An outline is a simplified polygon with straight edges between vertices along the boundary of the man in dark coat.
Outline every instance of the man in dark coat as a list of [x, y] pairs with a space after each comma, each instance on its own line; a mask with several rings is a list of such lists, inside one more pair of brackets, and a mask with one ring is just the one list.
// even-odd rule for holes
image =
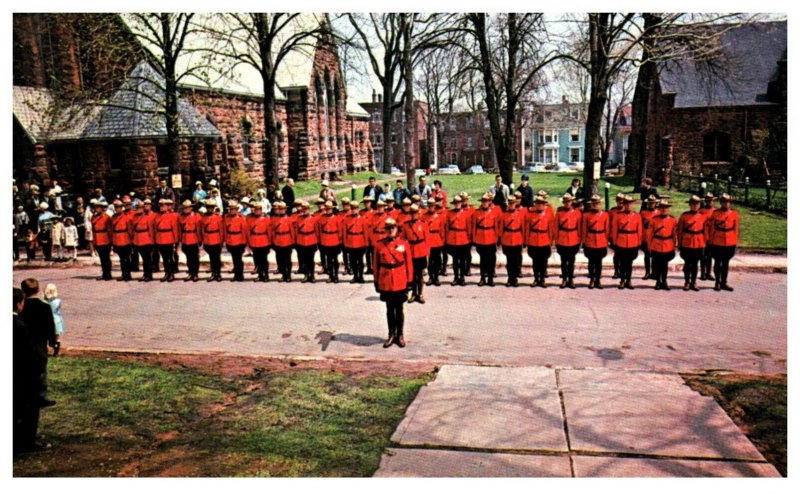
[[526, 173], [521, 176], [521, 183], [518, 187], [516, 191], [522, 193], [521, 202], [521, 206], [527, 210], [529, 208], [533, 206], [534, 196], [534, 192], [529, 182], [529, 177]]
[[291, 214], [292, 210], [292, 206], [295, 201], [295, 194], [293, 189], [294, 185], [294, 181], [292, 178], [288, 178], [285, 186], [281, 190], [281, 194], [282, 198], [281, 201], [287, 204], [287, 214]]
[[48, 303], [39, 298], [39, 281], [33, 278], [27, 278], [21, 284], [21, 288], [26, 298], [24, 308], [20, 315], [28, 329], [34, 344], [44, 357], [41, 369], [40, 405], [43, 407], [55, 405], [55, 402], [46, 398], [47, 386], [47, 362], [48, 346], [55, 348], [56, 344], [55, 325], [52, 311]]
[[20, 315], [25, 307], [25, 296], [22, 290], [14, 287], [13, 292], [13, 445], [14, 454], [29, 451], [42, 450], [46, 447], [36, 441], [40, 411], [40, 373], [46, 362], [46, 354], [42, 354], [41, 349], [35, 344], [31, 333]]
[[160, 199], [168, 199], [173, 201], [173, 204], [176, 200], [175, 193], [172, 188], [168, 187], [166, 179], [161, 179], [159, 186], [156, 190], [155, 194], [155, 198], [154, 202], [158, 203]]
[[365, 188], [363, 192], [362, 199], [367, 197], [371, 197], [376, 202], [377, 202], [382, 191], [378, 185], [375, 177], [369, 177], [369, 184]]
[[581, 180], [577, 178], [574, 178], [571, 183], [571, 185], [567, 190], [566, 188], [566, 193], [570, 194], [573, 198], [578, 199], [587, 199], [581, 186]]

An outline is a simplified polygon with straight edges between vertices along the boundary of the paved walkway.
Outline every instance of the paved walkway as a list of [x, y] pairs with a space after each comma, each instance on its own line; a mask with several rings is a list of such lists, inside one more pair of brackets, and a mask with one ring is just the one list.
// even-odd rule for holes
[[712, 398], [703, 396], [688, 388], [677, 374], [603, 369], [555, 369], [543, 367], [492, 367], [444, 365], [431, 383], [422, 388], [391, 438], [395, 446], [386, 450], [375, 476], [384, 477], [780, 477], [779, 473], [764, 458]]

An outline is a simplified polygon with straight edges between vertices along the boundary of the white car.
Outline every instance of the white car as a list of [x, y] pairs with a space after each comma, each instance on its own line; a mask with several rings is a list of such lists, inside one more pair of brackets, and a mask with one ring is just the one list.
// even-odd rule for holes
[[575, 170], [580, 172], [584, 171], [584, 163], [579, 161], [577, 161], [569, 164], [569, 166]]
[[400, 176], [406, 174], [403, 172], [399, 169], [395, 167], [391, 167], [391, 169], [390, 174], [394, 176]]
[[454, 164], [450, 164], [443, 167], [439, 169], [438, 173], [444, 175], [460, 175], [461, 173], [459, 168], [458, 165]]
[[470, 174], [485, 174], [485, 172], [481, 164], [475, 164], [470, 167], [465, 173]]
[[415, 175], [416, 177], [425, 176], [426, 174], [426, 169], [422, 168], [419, 168], [415, 169]]

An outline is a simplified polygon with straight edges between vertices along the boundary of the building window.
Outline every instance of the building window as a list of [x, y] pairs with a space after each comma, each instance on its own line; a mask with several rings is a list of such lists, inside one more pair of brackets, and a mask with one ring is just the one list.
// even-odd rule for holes
[[372, 121], [375, 122], [380, 122], [381, 120], [381, 113], [376, 111], [372, 115]]
[[456, 153], [451, 153], [451, 159], [450, 163], [452, 164], [456, 164], [457, 162], [457, 157]]
[[214, 164], [214, 145], [211, 143], [205, 143], [204, 147], [205, 149], [206, 167], [213, 170]]
[[730, 134], [715, 131], [705, 134], [703, 141], [703, 162], [731, 162], [731, 139]]
[[483, 146], [484, 148], [488, 148], [489, 146], [489, 141], [488, 137], [484, 137], [483, 140]]
[[548, 120], [552, 118], [552, 112], [550, 111], [545, 111], [544, 116], [545, 119], [549, 119]]
[[455, 138], [451, 138], [450, 143], [450, 148], [454, 149], [458, 146], [456, 144], [456, 140]]
[[252, 138], [253, 124], [248, 118], [243, 118], [241, 124], [242, 147], [243, 157], [246, 160], [250, 160], [250, 145]]
[[490, 122], [487, 116], [483, 120], [483, 124], [484, 128], [490, 128]]
[[557, 129], [549, 129], [545, 130], [540, 135], [540, 143], [558, 143], [558, 133]]
[[392, 132], [391, 139], [392, 144], [396, 144], [397, 142], [397, 136], [395, 132]]
[[466, 120], [466, 129], [472, 129], [473, 123], [473, 119], [472, 115], [467, 115]]
[[571, 148], [570, 151], [570, 162], [579, 162], [580, 160], [580, 148]]
[[580, 129], [571, 129], [570, 132], [570, 142], [579, 142], [580, 140]]
[[578, 120], [580, 117], [580, 113], [578, 109], [574, 109], [570, 111], [570, 115], [573, 120]]
[[[107, 145], [107, 157], [110, 169], [113, 170], [119, 170], [123, 168], [124, 162], [124, 157], [122, 147], [119, 142], [113, 142]], [[58, 162], [63, 164], [63, 159]]]
[[473, 138], [471, 137], [467, 137], [467, 142], [466, 147], [468, 148], [472, 148], [473, 146]]
[[453, 118], [451, 117], [450, 116], [448, 123], [449, 130], [455, 130], [456, 128], [455, 122]]

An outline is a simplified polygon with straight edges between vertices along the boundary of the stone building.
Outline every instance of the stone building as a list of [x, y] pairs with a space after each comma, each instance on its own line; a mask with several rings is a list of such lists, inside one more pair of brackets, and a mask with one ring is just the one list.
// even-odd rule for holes
[[[731, 29], [720, 36], [721, 72], [712, 77], [690, 60], [667, 61], [661, 68], [655, 89], [651, 93], [647, 140], [647, 155], [648, 175], [668, 184], [671, 170], [697, 174], [742, 177], [766, 173], [765, 162], [770, 173], [786, 173], [786, 141], [787, 25], [785, 21], [753, 23]], [[729, 26], [715, 27], [720, 30]]]
[[[369, 134], [371, 138], [371, 144], [374, 155], [375, 166], [380, 169], [384, 164], [383, 121], [382, 117], [383, 105], [382, 95], [373, 91], [372, 101], [358, 103], [369, 116]], [[414, 110], [416, 120], [415, 125], [416, 137], [414, 141], [414, 168], [426, 168], [431, 158], [432, 143], [428, 138], [428, 104], [421, 101], [415, 101]], [[391, 123], [391, 131], [390, 144], [392, 148], [392, 166], [405, 171], [405, 133], [404, 129], [405, 119], [404, 107], [399, 107], [393, 113]]]
[[[176, 170], [167, 169], [166, 125], [156, 106], [164, 97], [160, 76], [147, 61], [148, 53], [120, 16], [112, 14], [15, 14], [13, 20], [14, 49], [13, 134], [14, 156], [13, 175], [18, 180], [47, 184], [55, 178], [71, 192], [82, 193], [96, 186], [116, 193], [134, 190], [144, 195], [153, 189], [159, 177], [178, 175], [186, 194], [195, 180], [206, 181], [218, 173], [225, 182], [233, 170], [243, 170], [255, 178], [263, 178], [263, 89], [253, 85], [233, 87], [227, 83], [203, 86], [184, 84], [179, 87], [180, 160]], [[366, 169], [374, 163], [369, 135], [369, 114], [348, 98], [335, 46], [323, 37], [313, 46], [288, 56], [278, 70], [275, 110], [278, 129], [278, 176], [302, 179]]]

